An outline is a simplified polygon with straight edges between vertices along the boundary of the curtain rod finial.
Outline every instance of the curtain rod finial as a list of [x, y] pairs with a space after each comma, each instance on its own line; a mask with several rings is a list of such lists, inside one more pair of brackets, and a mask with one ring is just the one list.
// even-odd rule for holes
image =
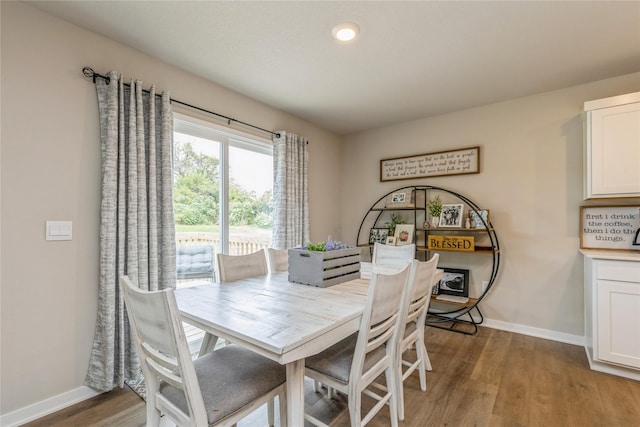
[[84, 76], [88, 78], [92, 78], [94, 85], [96, 81], [96, 75], [93, 69], [89, 67], [84, 67], [82, 70]]

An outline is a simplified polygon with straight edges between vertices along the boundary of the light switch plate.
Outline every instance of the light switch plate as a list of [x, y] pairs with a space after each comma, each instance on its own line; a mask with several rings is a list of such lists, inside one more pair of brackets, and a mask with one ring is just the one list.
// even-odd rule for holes
[[46, 221], [46, 227], [45, 240], [72, 240], [72, 221]]

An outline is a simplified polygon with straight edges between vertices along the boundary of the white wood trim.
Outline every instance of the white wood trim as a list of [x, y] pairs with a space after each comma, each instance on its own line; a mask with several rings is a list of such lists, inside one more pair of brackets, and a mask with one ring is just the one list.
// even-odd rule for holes
[[589, 349], [585, 348], [587, 358], [589, 365], [592, 370], [601, 372], [622, 377], [638, 381], [640, 381], [640, 373], [636, 370], [628, 369], [624, 367], [609, 363], [603, 363], [592, 359]]
[[605, 108], [632, 103], [640, 102], [640, 92], [626, 94], [590, 101], [584, 102], [584, 111], [588, 111]]
[[0, 425], [4, 427], [15, 427], [40, 418], [101, 394], [102, 393], [85, 386], [82, 386], [43, 400], [11, 412], [0, 416]]
[[507, 322], [485, 318], [481, 326], [531, 336], [564, 343], [581, 346], [585, 345], [585, 340], [584, 336], [574, 335], [556, 331]]

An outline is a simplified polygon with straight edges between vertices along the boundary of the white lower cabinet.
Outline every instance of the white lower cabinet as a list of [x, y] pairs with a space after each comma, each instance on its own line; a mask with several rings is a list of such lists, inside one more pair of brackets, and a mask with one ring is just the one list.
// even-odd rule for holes
[[585, 345], [591, 368], [597, 370], [640, 380], [640, 254], [621, 255], [621, 259], [615, 259], [615, 254], [607, 253], [605, 258], [599, 258], [593, 251], [582, 251], [585, 256]]
[[640, 368], [640, 284], [599, 280], [598, 285], [598, 359], [632, 367]]

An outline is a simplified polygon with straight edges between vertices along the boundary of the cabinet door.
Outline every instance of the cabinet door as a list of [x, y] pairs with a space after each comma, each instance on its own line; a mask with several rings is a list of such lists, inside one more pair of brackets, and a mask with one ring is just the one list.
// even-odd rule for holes
[[613, 197], [640, 197], [640, 102], [600, 109], [589, 112], [587, 127], [587, 157], [586, 198]]
[[640, 369], [640, 283], [624, 282], [605, 280], [598, 280], [597, 322], [598, 332], [598, 359]]

